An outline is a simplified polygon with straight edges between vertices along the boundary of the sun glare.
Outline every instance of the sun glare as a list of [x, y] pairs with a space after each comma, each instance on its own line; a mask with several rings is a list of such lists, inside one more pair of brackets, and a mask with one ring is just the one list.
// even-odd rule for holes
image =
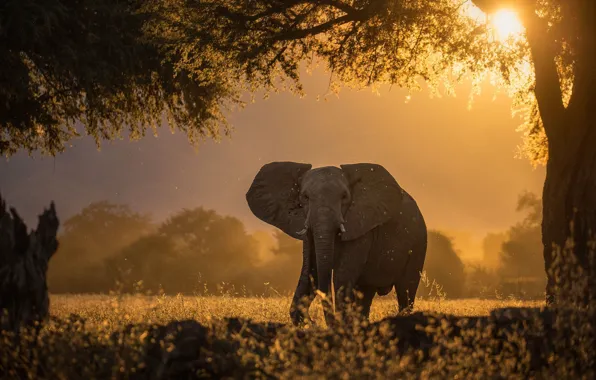
[[497, 38], [501, 41], [505, 41], [511, 37], [515, 37], [521, 35], [523, 31], [523, 27], [515, 11], [507, 9], [502, 9], [491, 15], [490, 20], [491, 24], [494, 26]]
[[467, 7], [462, 8], [463, 13], [480, 24], [488, 23], [489, 27], [494, 38], [501, 42], [505, 42], [512, 37], [515, 40], [521, 37], [524, 31], [524, 28], [515, 10], [506, 8], [503, 8], [489, 15], [488, 16], [477, 7], [473, 3], [469, 2]]

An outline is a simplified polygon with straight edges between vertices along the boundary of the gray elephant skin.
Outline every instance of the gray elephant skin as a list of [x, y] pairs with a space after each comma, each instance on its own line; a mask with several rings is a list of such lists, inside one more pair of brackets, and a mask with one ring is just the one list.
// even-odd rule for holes
[[[250, 210], [261, 220], [280, 229], [290, 236], [303, 241], [303, 260], [302, 269], [290, 309], [291, 320], [296, 326], [309, 319], [308, 310], [318, 290], [331, 299], [332, 270], [335, 295], [335, 311], [341, 316], [348, 305], [358, 306], [363, 316], [368, 319], [374, 294], [385, 295], [395, 288], [400, 312], [412, 310], [425, 259], [427, 246], [427, 229], [422, 215], [414, 199], [403, 189], [382, 165], [368, 163], [348, 164], [337, 167], [330, 166], [313, 169], [311, 164], [291, 162], [273, 162], [263, 166], [255, 177], [246, 197]], [[325, 319], [328, 326], [334, 323], [335, 317], [329, 308], [325, 308]]]

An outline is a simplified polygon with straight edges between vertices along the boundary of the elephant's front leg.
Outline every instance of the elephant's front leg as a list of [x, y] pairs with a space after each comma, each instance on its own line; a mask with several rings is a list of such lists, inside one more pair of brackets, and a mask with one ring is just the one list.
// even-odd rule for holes
[[335, 294], [335, 310], [341, 320], [346, 321], [350, 315], [355, 315], [355, 286], [362, 273], [367, 259], [371, 244], [369, 239], [366, 236], [361, 239], [343, 243], [341, 248], [338, 252], [338, 261], [334, 272], [333, 279]]
[[343, 273], [338, 270], [337, 272], [334, 272], [334, 293], [335, 311], [339, 319], [345, 321], [347, 316], [346, 314], [349, 314], [348, 309], [350, 305], [354, 302], [354, 282], [351, 276], [347, 276]]
[[355, 294], [356, 288], [355, 284], [360, 272], [356, 267], [354, 271], [345, 271], [340, 267], [337, 272], [334, 272], [335, 310], [338, 320], [348, 323], [352, 317], [356, 316], [357, 311], [356, 308], [357, 304], [356, 299], [357, 295]]
[[309, 322], [311, 321], [308, 312], [308, 310], [316, 295], [315, 291], [317, 282], [316, 261], [315, 263], [314, 252], [310, 238], [306, 237], [303, 243], [303, 262], [299, 280], [292, 301], [290, 309], [290, 316], [292, 323], [296, 326], [303, 324], [306, 318]]

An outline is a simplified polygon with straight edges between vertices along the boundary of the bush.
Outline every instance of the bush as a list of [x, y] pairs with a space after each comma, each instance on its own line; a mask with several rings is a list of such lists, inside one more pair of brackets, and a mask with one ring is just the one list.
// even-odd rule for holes
[[427, 253], [424, 266], [424, 270], [429, 281], [439, 285], [439, 292], [447, 298], [461, 298], [464, 294], [464, 288], [465, 278], [464, 265], [453, 246], [452, 240], [441, 232], [430, 230], [428, 233], [428, 244]]

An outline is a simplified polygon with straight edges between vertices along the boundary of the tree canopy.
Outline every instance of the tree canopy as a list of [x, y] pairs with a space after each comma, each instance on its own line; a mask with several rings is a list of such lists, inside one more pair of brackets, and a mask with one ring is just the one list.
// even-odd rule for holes
[[215, 54], [209, 54], [208, 47], [200, 48], [198, 57], [154, 39], [144, 30], [149, 19], [154, 21], [160, 16], [144, 8], [145, 1], [95, 0], [8, 0], [0, 3], [0, 155], [10, 155], [21, 149], [54, 154], [63, 150], [69, 141], [82, 132], [90, 134], [97, 141], [119, 137], [124, 130], [133, 138], [143, 135], [147, 129], [153, 129], [167, 121], [171, 127], [184, 131], [192, 142], [204, 137], [219, 138], [221, 130], [229, 131], [222, 113], [223, 108], [239, 104], [238, 91], [239, 81], [235, 81], [230, 66]]
[[[515, 94], [516, 106], [525, 112], [525, 154], [536, 162], [544, 162], [548, 156], [547, 134], [562, 128], [554, 126], [567, 105], [572, 103], [572, 90], [585, 87], [584, 78], [588, 78], [589, 63], [593, 49], [590, 36], [595, 35], [593, 3], [586, 1], [533, 1], [484, 0], [462, 1], [447, 0], [417, 1], [391, 0], [327, 0], [323, 1], [301, 0], [259, 0], [251, 1], [229, 0], [198, 2], [180, 0], [166, 1], [154, 1], [156, 14], [169, 16], [149, 21], [157, 35], [176, 35], [175, 42], [192, 55], [198, 56], [208, 34], [211, 39], [209, 45], [230, 57], [230, 62], [238, 62], [253, 83], [270, 85], [283, 78], [294, 80], [295, 89], [300, 90], [299, 78], [301, 63], [322, 60], [333, 74], [336, 83], [364, 86], [386, 83], [412, 89], [419, 89], [422, 80], [436, 90], [445, 84], [449, 93], [453, 84], [469, 74], [477, 80], [491, 74]], [[490, 23], [471, 10], [475, 6], [489, 14], [502, 7], [510, 7], [517, 11], [526, 29], [524, 34], [506, 42], [496, 39]], [[573, 91], [578, 104], [589, 98], [586, 91]]]
[[[413, 90], [420, 89], [423, 81], [436, 91], [443, 85], [445, 91], [452, 92], [454, 83], [470, 74], [478, 81], [488, 74], [498, 74], [498, 80], [516, 94], [516, 104], [525, 110], [525, 154], [536, 162], [545, 162], [548, 153], [545, 132], [535, 92], [545, 88], [543, 111], [551, 113], [569, 103], [580, 56], [586, 56], [589, 2], [479, 0], [469, 1], [339, 0], [245, 1], [235, 0], [69, 1], [64, 0], [33, 1], [9, 1], [0, 6], [0, 32], [2, 68], [0, 75], [0, 153], [11, 154], [20, 148], [56, 153], [77, 133], [76, 121], [97, 140], [114, 138], [127, 128], [133, 138], [144, 134], [147, 128], [155, 128], [167, 118], [171, 127], [183, 129], [193, 142], [202, 137], [220, 137], [220, 127], [229, 132], [223, 112], [225, 107], [240, 103], [240, 91], [279, 88], [281, 81], [300, 93], [300, 71], [302, 63], [324, 62], [333, 75], [335, 85], [367, 86], [388, 83]], [[489, 22], [470, 10], [475, 6], [489, 14], [500, 7], [512, 6], [521, 15], [527, 29], [526, 38], [515, 38], [505, 43], [495, 38]], [[534, 72], [545, 79], [537, 88]]]
[[465, 276], [464, 265], [453, 245], [452, 239], [439, 231], [431, 230], [428, 233], [428, 250], [424, 265], [424, 270], [430, 282], [434, 281], [440, 288], [441, 293], [444, 293], [447, 298], [461, 298], [464, 294]]
[[58, 236], [59, 244], [58, 253], [50, 263], [48, 274], [49, 287], [52, 292], [90, 292], [103, 290], [109, 285], [105, 275], [102, 270], [98, 270], [106, 260], [118, 254], [121, 250], [140, 238], [152, 232], [155, 228], [148, 215], [139, 214], [130, 209], [127, 205], [115, 204], [105, 201], [92, 203], [76, 214], [66, 220], [63, 224], [63, 229]]
[[[0, 6], [0, 32], [2, 68], [0, 75], [0, 153], [11, 154], [20, 148], [56, 154], [81, 130], [76, 123], [97, 140], [115, 138], [127, 129], [133, 138], [143, 135], [148, 127], [154, 129], [167, 118], [171, 127], [184, 130], [193, 141], [202, 137], [219, 137], [221, 127], [229, 133], [222, 111], [228, 106], [240, 103], [240, 90], [276, 89], [283, 83], [300, 93], [300, 64], [324, 61], [332, 72], [335, 84], [370, 85], [388, 83], [418, 90], [423, 80], [436, 90], [445, 83], [451, 92], [451, 85], [468, 73], [475, 73], [478, 79], [488, 72], [499, 72], [508, 84], [521, 69], [529, 51], [522, 39], [506, 45], [492, 38], [488, 26], [468, 14], [470, 3], [450, 0], [416, 1], [381, 0], [352, 1], [334, 0], [251, 1], [225, 0], [197, 1], [178, 0], [126, 1], [31, 1], [9, 1]], [[540, 129], [530, 135], [540, 137]]]
[[254, 289], [254, 278], [258, 277], [253, 272], [258, 254], [258, 243], [245, 229], [241, 221], [233, 217], [219, 215], [216, 211], [199, 208], [181, 210], [161, 224], [153, 234], [142, 237], [125, 248], [106, 263], [111, 278], [121, 281], [126, 290], [130, 290], [131, 283], [142, 281], [144, 288], [155, 292], [160, 288], [171, 293], [190, 293], [203, 290], [203, 285], [213, 292], [222, 282], [234, 285], [239, 292], [242, 285]]
[[463, 79], [472, 77], [476, 84], [489, 75], [518, 95], [515, 105], [528, 110], [527, 129], [527, 151], [534, 160], [545, 159], [543, 131], [537, 118], [535, 100], [532, 95], [533, 78], [528, 67], [530, 53], [525, 39], [519, 38], [504, 42], [495, 38], [491, 26], [479, 12], [474, 13], [472, 2], [447, 0], [420, 1], [386, 0], [345, 1], [341, 0], [245, 1], [232, 0], [204, 2], [179, 1], [157, 1], [155, 12], [170, 17], [150, 22], [156, 35], [170, 34], [176, 37], [175, 42], [198, 55], [207, 29], [217, 44], [214, 49], [225, 52], [232, 62], [238, 63], [249, 81], [255, 86], [281, 86], [280, 81], [289, 88], [301, 92], [300, 73], [305, 64], [310, 66], [323, 63], [332, 74], [332, 87], [338, 89], [343, 85], [359, 87], [383, 84], [394, 85], [416, 91], [425, 83], [434, 91], [453, 93], [454, 84]]

